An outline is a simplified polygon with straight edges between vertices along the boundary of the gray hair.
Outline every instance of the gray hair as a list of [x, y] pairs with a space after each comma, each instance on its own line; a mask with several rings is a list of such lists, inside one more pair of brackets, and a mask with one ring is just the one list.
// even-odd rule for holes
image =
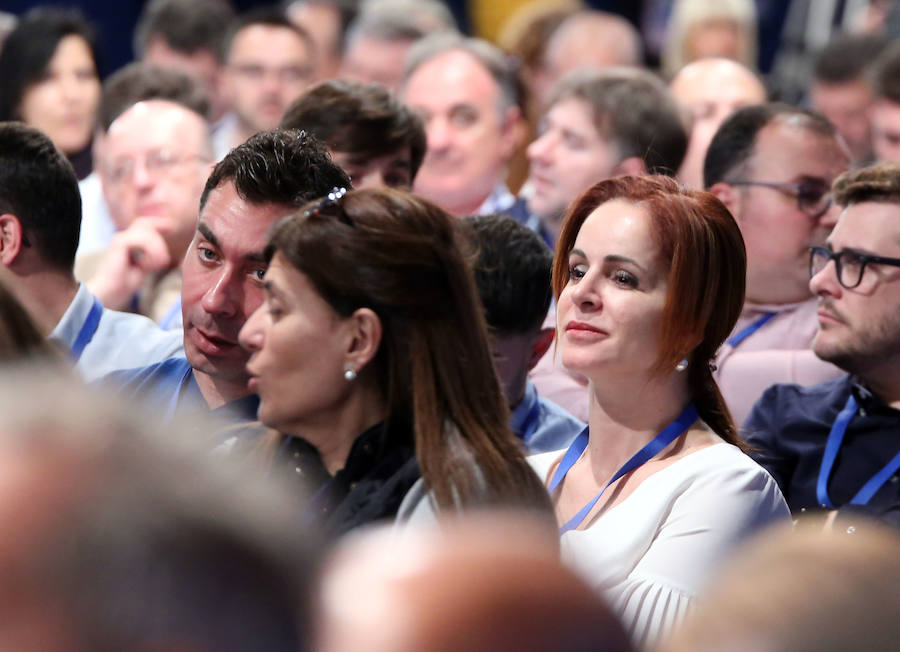
[[436, 33], [422, 39], [413, 45], [407, 56], [403, 81], [403, 87], [420, 66], [444, 54], [456, 51], [465, 52], [474, 58], [493, 78], [499, 89], [502, 110], [517, 107], [522, 108], [523, 91], [516, 61], [497, 47], [482, 39], [467, 37], [451, 33]]
[[456, 32], [456, 24], [452, 15], [445, 5], [437, 0], [379, 0], [375, 2], [366, 2], [362, 4], [360, 12], [350, 25], [345, 42], [345, 51], [357, 39], [362, 37], [385, 41], [416, 41], [430, 34], [440, 32]]

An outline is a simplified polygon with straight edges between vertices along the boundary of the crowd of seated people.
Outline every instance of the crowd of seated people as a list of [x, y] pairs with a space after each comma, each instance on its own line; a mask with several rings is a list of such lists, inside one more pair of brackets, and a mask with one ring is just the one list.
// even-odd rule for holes
[[[749, 0], [646, 0], [645, 21], [573, 3], [522, 3], [496, 43], [458, 28], [451, 4], [436, 0], [292, 0], [238, 12], [229, 0], [147, 0], [134, 27], [135, 60], [103, 77], [104, 38], [78, 10], [39, 6], [3, 22], [0, 37], [0, 493], [0, 647], [21, 650], [428, 650], [888, 650], [896, 647], [900, 482], [900, 10], [885, 2], [858, 2], [854, 21], [837, 2], [827, 30], [807, 54], [804, 101], [797, 103], [763, 61], [772, 8]], [[810, 16], [810, 2], [794, 0], [779, 19], [791, 30]]]

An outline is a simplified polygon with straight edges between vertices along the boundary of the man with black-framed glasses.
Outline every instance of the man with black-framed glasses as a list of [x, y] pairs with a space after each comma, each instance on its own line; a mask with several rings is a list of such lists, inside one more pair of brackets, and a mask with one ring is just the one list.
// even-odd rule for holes
[[825, 245], [810, 247], [809, 259], [810, 288], [817, 297], [818, 328], [812, 344], [816, 356], [840, 367], [848, 375], [810, 387], [787, 384], [775, 385], [764, 393], [744, 426], [756, 460], [774, 476], [794, 514], [811, 511], [821, 512], [827, 525], [834, 523], [850, 534], [858, 528], [860, 515], [877, 518], [900, 526], [900, 310], [900, 164], [885, 163], [842, 175], [834, 185], [835, 201], [846, 207]]
[[849, 152], [832, 124], [815, 112], [775, 102], [741, 108], [723, 122], [708, 148], [704, 166], [704, 186], [725, 203], [739, 224], [747, 250], [747, 285], [744, 309], [733, 332], [716, 357], [716, 378], [736, 422], [740, 425], [766, 387], [779, 382], [817, 383], [840, 375], [840, 370], [816, 358], [809, 347], [816, 330], [816, 307], [808, 286], [809, 247], [823, 245], [839, 213], [832, 200], [831, 183], [850, 164]]

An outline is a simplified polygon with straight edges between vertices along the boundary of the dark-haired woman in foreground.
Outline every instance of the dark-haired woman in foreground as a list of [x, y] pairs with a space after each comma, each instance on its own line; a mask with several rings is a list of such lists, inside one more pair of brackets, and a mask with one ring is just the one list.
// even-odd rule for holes
[[667, 177], [621, 177], [596, 184], [574, 204], [564, 222], [554, 262], [553, 287], [557, 298], [558, 348], [564, 365], [590, 379], [589, 426], [569, 448], [529, 459], [548, 486], [560, 526], [563, 556], [610, 599], [637, 643], [652, 641], [679, 621], [711, 568], [739, 539], [772, 521], [789, 519], [789, 513], [775, 481], [743, 452], [732, 420], [710, 372], [711, 359], [732, 328], [744, 301], [745, 251], [739, 229], [725, 207], [711, 194], [683, 189]]
[[274, 229], [266, 253], [271, 262], [265, 277], [265, 301], [241, 330], [240, 342], [253, 353], [248, 364], [250, 388], [260, 396], [259, 419], [280, 434], [267, 436], [277, 464], [283, 463], [305, 479], [313, 493], [312, 499], [331, 533], [340, 533], [358, 525], [395, 516], [403, 498], [420, 476], [441, 510], [485, 506], [527, 507], [550, 512], [546, 491], [525, 460], [509, 428], [507, 408], [493, 369], [483, 318], [471, 273], [460, 248], [461, 236], [453, 219], [436, 206], [409, 194], [388, 190], [361, 190], [334, 194], [319, 204], [282, 220]]

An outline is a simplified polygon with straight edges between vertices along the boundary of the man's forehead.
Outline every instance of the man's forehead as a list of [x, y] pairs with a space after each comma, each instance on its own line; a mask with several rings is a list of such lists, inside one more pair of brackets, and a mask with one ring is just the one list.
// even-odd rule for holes
[[[438, 54], [424, 62], [411, 74], [404, 87], [405, 101], [410, 104], [422, 105], [440, 101], [446, 104], [472, 103], [477, 104], [494, 102], [500, 95], [499, 85], [490, 72], [474, 55], [462, 50], [452, 50]], [[441, 84], [441, 93], [438, 95], [414, 92], [421, 83], [424, 91], [437, 84]]]
[[863, 201], [849, 206], [843, 210], [828, 240], [836, 249], [849, 248], [858, 248], [895, 257], [900, 251], [900, 203], [888, 201]]
[[217, 237], [248, 241], [257, 239], [278, 219], [294, 210], [292, 207], [267, 202], [257, 203], [248, 201], [238, 193], [233, 183], [228, 181], [211, 190], [200, 213], [198, 225], [198, 231], [206, 237], [210, 234]]

